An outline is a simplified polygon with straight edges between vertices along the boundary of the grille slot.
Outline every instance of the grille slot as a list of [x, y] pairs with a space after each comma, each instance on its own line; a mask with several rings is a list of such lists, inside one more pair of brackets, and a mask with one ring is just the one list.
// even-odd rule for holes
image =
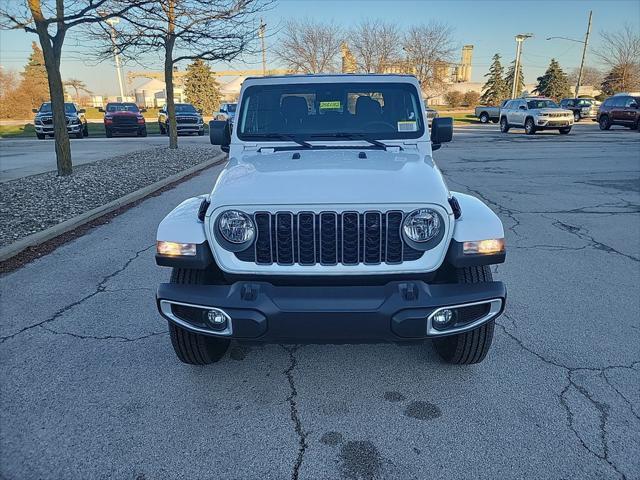
[[372, 211], [361, 213], [353, 211], [316, 213], [303, 211], [298, 213], [279, 211], [274, 213], [264, 212], [257, 212], [253, 215], [256, 226], [257, 234], [254, 246], [244, 251], [235, 253], [236, 258], [242, 261], [265, 265], [277, 264], [282, 265], [335, 265], [339, 264], [355, 266], [362, 263], [373, 265], [384, 263], [395, 264], [420, 259], [425, 252], [412, 248], [404, 242], [401, 231], [404, 212], [395, 210], [386, 212]]

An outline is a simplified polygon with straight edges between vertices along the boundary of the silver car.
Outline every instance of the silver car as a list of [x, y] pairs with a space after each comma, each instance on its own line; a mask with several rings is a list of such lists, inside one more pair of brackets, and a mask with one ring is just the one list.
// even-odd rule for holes
[[500, 130], [504, 133], [508, 132], [510, 128], [517, 127], [523, 127], [526, 134], [532, 135], [541, 130], [556, 129], [562, 134], [569, 134], [574, 123], [574, 116], [572, 111], [560, 108], [557, 103], [551, 99], [542, 97], [526, 97], [510, 100], [500, 111]]

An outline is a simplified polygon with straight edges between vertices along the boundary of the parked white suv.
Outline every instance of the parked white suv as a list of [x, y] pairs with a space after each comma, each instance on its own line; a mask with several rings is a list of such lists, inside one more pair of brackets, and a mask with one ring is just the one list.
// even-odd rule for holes
[[507, 102], [500, 110], [500, 130], [504, 133], [508, 132], [510, 128], [517, 127], [524, 127], [526, 133], [532, 135], [541, 130], [557, 129], [562, 134], [567, 134], [570, 132], [574, 122], [574, 116], [572, 111], [560, 108], [557, 103], [550, 99], [542, 97], [530, 97], [524, 98], [513, 99]]
[[433, 340], [443, 360], [458, 364], [477, 363], [484, 358], [492, 342], [495, 319], [502, 313], [507, 298], [504, 284], [493, 281], [489, 266], [505, 260], [504, 233], [501, 221], [485, 204], [473, 196], [449, 191], [431, 153], [452, 138], [452, 118], [434, 118], [430, 136], [417, 78], [403, 75], [304, 75], [249, 78], [243, 84], [233, 130], [226, 119], [210, 122], [211, 142], [229, 153], [229, 160], [210, 193], [186, 200], [163, 219], [158, 229], [156, 263], [173, 268], [170, 282], [159, 285], [156, 305], [168, 322], [172, 344], [180, 361], [193, 364], [207, 364], [222, 358], [232, 338], [242, 341], [317, 343]]

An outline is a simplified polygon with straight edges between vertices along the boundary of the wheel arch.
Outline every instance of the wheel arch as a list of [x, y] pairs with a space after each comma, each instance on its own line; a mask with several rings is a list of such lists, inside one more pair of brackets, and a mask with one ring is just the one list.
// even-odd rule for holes
[[453, 239], [458, 242], [483, 240], [487, 239], [504, 238], [504, 230], [502, 222], [495, 212], [479, 199], [473, 196], [457, 192], [451, 192], [459, 202], [462, 214], [460, 218], [455, 221]]

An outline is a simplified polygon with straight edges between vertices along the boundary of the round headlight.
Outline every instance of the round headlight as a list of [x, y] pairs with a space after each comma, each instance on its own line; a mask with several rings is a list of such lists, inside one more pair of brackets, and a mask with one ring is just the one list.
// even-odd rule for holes
[[406, 217], [403, 223], [403, 231], [407, 238], [415, 242], [421, 243], [432, 239], [439, 234], [441, 226], [440, 216], [433, 210], [426, 208], [413, 211]]
[[222, 213], [219, 218], [218, 223], [219, 230], [223, 238], [229, 242], [235, 244], [242, 244], [250, 242], [254, 239], [256, 231], [255, 225], [250, 216], [242, 212], [234, 210], [230, 210]]

